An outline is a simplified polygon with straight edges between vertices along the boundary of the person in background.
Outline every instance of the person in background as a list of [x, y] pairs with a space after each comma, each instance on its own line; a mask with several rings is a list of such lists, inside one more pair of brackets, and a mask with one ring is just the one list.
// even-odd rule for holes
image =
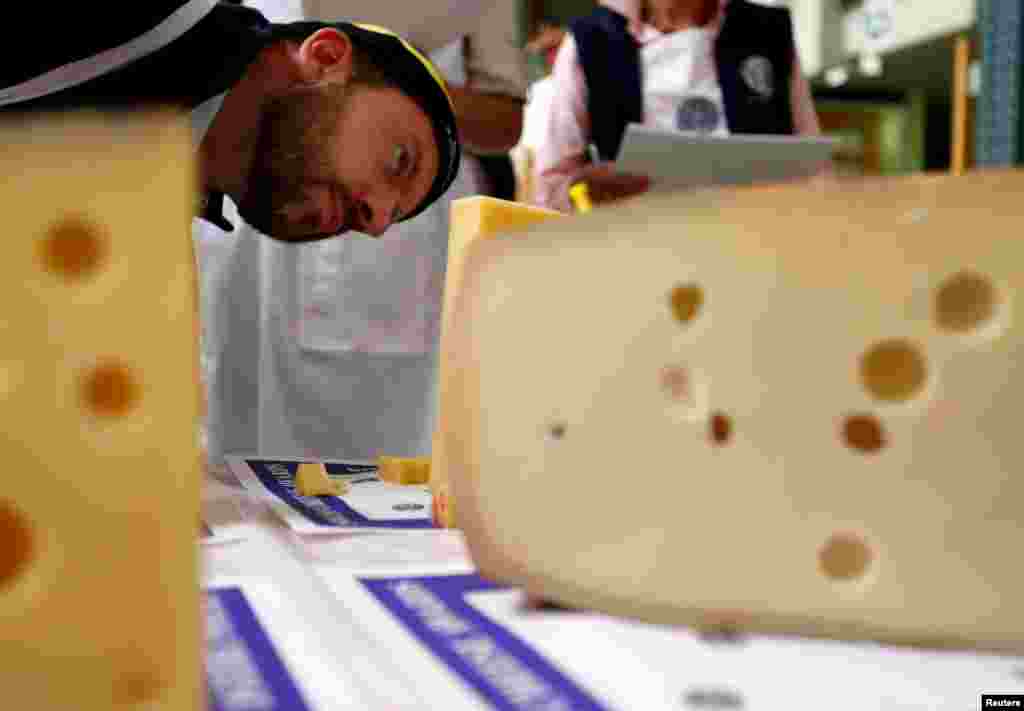
[[541, 57], [546, 74], [529, 86], [523, 118], [523, 127], [519, 143], [513, 148], [511, 155], [515, 168], [517, 183], [516, 200], [523, 202], [533, 202], [535, 157], [540, 136], [549, 113], [553, 84], [551, 72], [558, 49], [566, 33], [564, 28], [551, 22], [542, 22], [524, 48], [527, 55]]
[[511, 201], [515, 196], [515, 175], [509, 152], [519, 141], [523, 126], [523, 112], [528, 85], [526, 60], [516, 42], [517, 11], [515, 2], [494, 2], [483, 13], [478, 25], [462, 39], [461, 48], [463, 72], [461, 76], [449, 76], [449, 85], [464, 149], [473, 159], [464, 163], [464, 168], [473, 172], [480, 193]]
[[570, 185], [584, 180], [595, 204], [642, 193], [650, 187], [647, 177], [617, 173], [611, 163], [617, 157], [626, 125], [633, 122], [666, 129], [721, 135], [740, 133], [817, 135], [820, 131], [809, 88], [795, 48], [789, 10], [757, 5], [745, 0], [604, 0], [594, 12], [571, 23], [570, 32], [559, 48], [553, 68], [550, 108], [537, 130], [534, 203], [568, 212]]
[[526, 45], [525, 49], [528, 54], [541, 55], [548, 74], [552, 70], [558, 50], [566, 34], [565, 28], [551, 22], [541, 22], [533, 36]]

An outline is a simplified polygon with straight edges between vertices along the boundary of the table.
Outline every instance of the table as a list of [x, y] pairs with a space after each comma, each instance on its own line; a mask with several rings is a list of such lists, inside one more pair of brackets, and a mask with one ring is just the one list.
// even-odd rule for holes
[[[266, 503], [223, 474], [206, 482], [203, 511], [222, 540], [202, 544], [203, 582], [218, 598], [207, 647], [209, 679], [227, 700], [217, 708], [241, 711], [252, 709], [677, 709], [681, 711], [787, 709], [956, 709], [979, 709], [981, 693], [1024, 693], [1024, 659], [978, 654], [889, 648], [874, 644], [777, 638], [703, 639], [687, 629], [653, 626], [580, 611], [539, 611], [526, 607], [521, 591], [492, 585], [476, 576], [460, 532], [436, 530], [308, 535], [292, 532]], [[278, 658], [253, 639], [253, 626], [237, 615], [238, 596], [244, 597]], [[225, 633], [225, 613], [236, 629]]]

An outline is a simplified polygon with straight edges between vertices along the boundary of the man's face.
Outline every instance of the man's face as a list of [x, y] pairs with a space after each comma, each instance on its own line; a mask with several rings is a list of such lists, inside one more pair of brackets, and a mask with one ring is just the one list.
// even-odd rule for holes
[[430, 120], [420, 106], [398, 89], [366, 86], [357, 83], [301, 85], [269, 100], [264, 109], [247, 188], [238, 209], [242, 217], [261, 232], [289, 242], [323, 238], [353, 230], [376, 236], [419, 205], [428, 192], [439, 169], [439, 157]]

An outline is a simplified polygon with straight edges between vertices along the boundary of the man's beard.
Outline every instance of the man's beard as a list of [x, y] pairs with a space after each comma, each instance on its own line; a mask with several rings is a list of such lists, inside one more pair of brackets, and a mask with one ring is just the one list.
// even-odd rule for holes
[[346, 108], [349, 96], [348, 86], [333, 83], [304, 85], [290, 90], [285, 94], [269, 98], [263, 107], [246, 189], [238, 207], [241, 217], [258, 230], [272, 237], [288, 241], [321, 236], [319, 211], [308, 200], [305, 189], [319, 184], [341, 189], [333, 175], [329, 157], [341, 116]]

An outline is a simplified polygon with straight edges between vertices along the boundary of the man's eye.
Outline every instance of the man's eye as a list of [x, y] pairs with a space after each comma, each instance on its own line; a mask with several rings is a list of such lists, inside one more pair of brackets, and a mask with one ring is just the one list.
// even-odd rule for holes
[[392, 161], [392, 173], [397, 177], [401, 177], [406, 175], [410, 166], [410, 154], [408, 150], [405, 146], [398, 145], [394, 149]]

